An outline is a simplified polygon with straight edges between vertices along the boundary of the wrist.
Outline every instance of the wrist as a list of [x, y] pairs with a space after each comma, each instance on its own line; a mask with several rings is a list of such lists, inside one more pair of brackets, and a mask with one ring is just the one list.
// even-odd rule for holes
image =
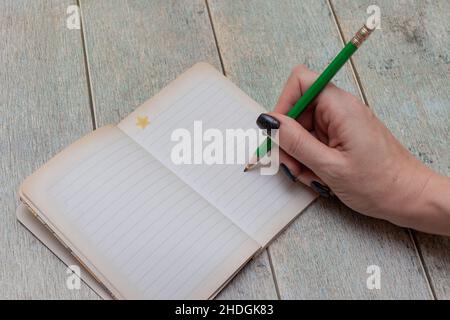
[[450, 179], [440, 175], [425, 166], [421, 163], [414, 165], [407, 174], [406, 183], [403, 187], [405, 191], [404, 197], [401, 202], [405, 205], [398, 205], [396, 209], [397, 213], [394, 217], [393, 222], [402, 226], [426, 232], [446, 235], [450, 235]]
[[420, 196], [417, 200], [416, 208], [415, 212], [416, 216], [416, 225], [414, 228], [421, 231], [445, 235], [450, 235], [450, 179], [436, 173], [432, 172]]

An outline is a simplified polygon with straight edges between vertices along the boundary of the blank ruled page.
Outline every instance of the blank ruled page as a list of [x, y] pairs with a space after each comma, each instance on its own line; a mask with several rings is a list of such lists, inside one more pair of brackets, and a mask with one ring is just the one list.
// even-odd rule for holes
[[[60, 170], [66, 174], [56, 176], [57, 167], [52, 172], [54, 177], [47, 187], [48, 197], [53, 200], [58, 210], [58, 219], [66, 222], [61, 226], [65, 234], [72, 234], [71, 239], [95, 266], [99, 266], [100, 273], [109, 273], [108, 279], [123, 279], [112, 284], [119, 287], [118, 292], [129, 292], [126, 298], [156, 298], [161, 299], [208, 298], [259, 249], [258, 244], [183, 181], [140, 146], [115, 127], [102, 138], [92, 139], [85, 143], [79, 153], [73, 153], [70, 166]], [[127, 283], [120, 289], [120, 283]]]
[[[176, 129], [183, 128], [188, 130], [195, 139], [194, 121], [201, 121], [203, 132], [208, 129], [217, 129], [224, 133], [226, 129], [241, 129], [256, 128], [255, 120], [263, 108], [259, 106], [213, 68], [204, 64], [198, 64], [183, 75], [157, 96], [144, 104], [119, 124], [120, 128], [208, 201], [264, 246], [304, 208], [316, 197], [309, 190], [291, 182], [280, 174], [273, 176], [263, 176], [258, 171], [243, 173], [243, 164], [175, 164], [171, 159], [171, 151], [177, 142], [171, 141], [171, 135]], [[146, 116], [150, 123], [144, 128], [137, 126], [136, 120]], [[202, 152], [202, 148], [198, 151], [192, 146], [192, 152]]]

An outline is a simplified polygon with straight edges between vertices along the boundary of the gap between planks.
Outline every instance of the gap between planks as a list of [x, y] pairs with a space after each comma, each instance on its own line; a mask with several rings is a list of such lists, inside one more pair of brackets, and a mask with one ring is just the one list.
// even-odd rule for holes
[[[93, 89], [90, 74], [90, 69], [87, 51], [85, 30], [84, 29], [84, 19], [80, 0], [75, 0], [79, 8], [80, 18], [80, 32], [82, 43], [83, 56], [85, 64], [84, 65], [87, 82], [89, 102], [89, 107], [91, 114], [92, 124], [94, 131], [98, 125], [95, 104], [93, 97]], [[430, 281], [430, 277], [416, 239], [410, 229], [404, 229], [408, 233], [420, 262], [421, 267], [425, 276], [429, 290], [433, 298], [436, 299], [435, 291]], [[226, 76], [226, 71], [217, 37], [211, 12], [208, 0], [205, 0], [205, 5], [207, 10], [213, 36], [223, 74]], [[365, 104], [370, 107], [362, 86], [361, 82], [352, 57], [349, 62], [351, 72], [357, 86], [360, 96]], [[345, 39], [333, 6], [330, 0], [326, 0], [328, 6], [339, 35], [342, 44], [345, 45]], [[269, 248], [266, 249], [268, 255], [269, 263], [273, 279], [276, 292], [278, 299], [282, 299], [279, 290], [275, 271], [273, 266], [272, 259]]]
[[[216, 45], [217, 53], [218, 57], [219, 55], [220, 64], [224, 76], [228, 76], [225, 70], [225, 66], [223, 62], [222, 53], [220, 50], [219, 42], [217, 39], [216, 29], [214, 27], [214, 23], [209, 5], [208, 0], [205, 0], [205, 5], [208, 12], [209, 23], [210, 23], [212, 32], [214, 37], [214, 41]], [[268, 246], [265, 250], [267, 253], [267, 257], [269, 261], [270, 272], [272, 275], [273, 285], [274, 285], [278, 300], [280, 300], [281, 299], [280, 290], [278, 286], [277, 278], [275, 273], [275, 269], [272, 262], [272, 257], [270, 253], [269, 247]]]
[[216, 32], [214, 25], [210, 8], [208, 1], [209, 0], [205, 0], [205, 4], [207, 11], [210, 24], [214, 40], [216, 48], [220, 63], [222, 71], [225, 77], [227, 75], [225, 69], [223, 60], [219, 45]]
[[[408, 234], [411, 241], [413, 245], [417, 256], [420, 263], [421, 268], [426, 280], [429, 291], [434, 300], [437, 300], [437, 297], [434, 288], [432, 284], [430, 275], [427, 268], [421, 251], [416, 238], [414, 235], [412, 230], [408, 228], [403, 228]], [[360, 77], [356, 69], [354, 61], [352, 56], [349, 62], [351, 71], [359, 92], [361, 98], [366, 105], [370, 108], [368, 101], [361, 82]], [[339, 23], [337, 15], [333, 5], [330, 0], [326, 0], [328, 6], [337, 29], [342, 45], [346, 45], [346, 40], [341, 27]]]
[[85, 35], [83, 18], [82, 9], [80, 0], [76, 0], [79, 10], [80, 26], [80, 30], [82, 46], [84, 62], [84, 66], [87, 82], [88, 95], [89, 103], [89, 107], [91, 115], [93, 131], [97, 129], [98, 125], [95, 105], [93, 97], [93, 90], [90, 73], [90, 69], [87, 51], [86, 40], [85, 42], [86, 35]]
[[[213, 35], [214, 40], [221, 66], [224, 76], [227, 76], [226, 71], [223, 60], [215, 28], [208, 0], [205, 0], [205, 5], [207, 10], [211, 28]], [[272, 261], [271, 253], [270, 252], [269, 248], [268, 246], [265, 250], [267, 254], [270, 268], [275, 289], [278, 300], [282, 299], [281, 298], [280, 292], [278, 284], [276, 277], [275, 270]]]
[[[90, 67], [87, 50], [85, 30], [84, 29], [84, 19], [82, 11], [82, 6], [80, 0], [75, 0], [79, 8], [80, 20], [80, 31], [82, 43], [83, 56], [84, 60], [84, 66], [87, 82], [89, 102], [89, 107], [91, 114], [92, 124], [93, 130], [97, 129], [98, 123], [96, 113], [95, 103], [93, 97], [93, 88], [91, 80], [90, 71]], [[208, 0], [204, 0], [207, 11], [212, 33], [221, 67], [223, 73], [226, 77], [226, 70], [224, 64], [217, 37]], [[280, 293], [277, 282], [272, 261], [268, 248], [264, 250], [266, 250], [268, 257], [269, 265], [274, 283], [274, 285], [278, 299], [281, 299]]]

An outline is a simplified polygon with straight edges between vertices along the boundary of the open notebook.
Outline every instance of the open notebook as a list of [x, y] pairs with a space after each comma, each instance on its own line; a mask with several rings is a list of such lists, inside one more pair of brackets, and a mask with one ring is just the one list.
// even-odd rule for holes
[[210, 65], [200, 62], [184, 73], [154, 97], [143, 104], [116, 126], [103, 127], [84, 137], [65, 149], [25, 180], [20, 189], [20, 198], [32, 211], [115, 298], [122, 299], [204, 299], [213, 297], [249, 259], [263, 248], [316, 197], [310, 190], [292, 182], [279, 174], [272, 176], [261, 175], [257, 170], [244, 173], [242, 165], [175, 165], [171, 159], [171, 133], [178, 128], [192, 129], [194, 121], [201, 120], [204, 128], [256, 128], [255, 119], [264, 109], [246, 95]]

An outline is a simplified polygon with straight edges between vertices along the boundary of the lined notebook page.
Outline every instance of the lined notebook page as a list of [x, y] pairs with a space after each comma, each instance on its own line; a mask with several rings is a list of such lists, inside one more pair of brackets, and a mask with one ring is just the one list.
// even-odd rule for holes
[[75, 244], [95, 266], [100, 266], [100, 273], [108, 274], [107, 279], [121, 279], [113, 284], [127, 298], [156, 298], [160, 299], [209, 298], [259, 247], [257, 243], [156, 159], [117, 128], [113, 128], [100, 138], [87, 140], [79, 151], [71, 150], [71, 163], [68, 168], [53, 168], [54, 177], [48, 184], [46, 192], [57, 208], [51, 220], [58, 216], [57, 221], [65, 220], [62, 227], [65, 234], [72, 234], [71, 239], [78, 239]]
[[[263, 176], [258, 171], [243, 173], [243, 164], [233, 164], [229, 165], [185, 164], [178, 165], [171, 161], [171, 151], [176, 142], [171, 141], [171, 133], [178, 128], [184, 128], [193, 133], [194, 121], [202, 121], [203, 131], [213, 127], [223, 132], [227, 129], [240, 129], [256, 128], [255, 120], [262, 109], [213, 68], [203, 63], [195, 66], [181, 76], [154, 98], [147, 102], [120, 123], [119, 127], [185, 182], [255, 239], [263, 246], [269, 241], [305, 207], [316, 197], [309, 190], [291, 182], [280, 174], [273, 176]], [[144, 129], [136, 125], [137, 118], [147, 117], [150, 123]]]

